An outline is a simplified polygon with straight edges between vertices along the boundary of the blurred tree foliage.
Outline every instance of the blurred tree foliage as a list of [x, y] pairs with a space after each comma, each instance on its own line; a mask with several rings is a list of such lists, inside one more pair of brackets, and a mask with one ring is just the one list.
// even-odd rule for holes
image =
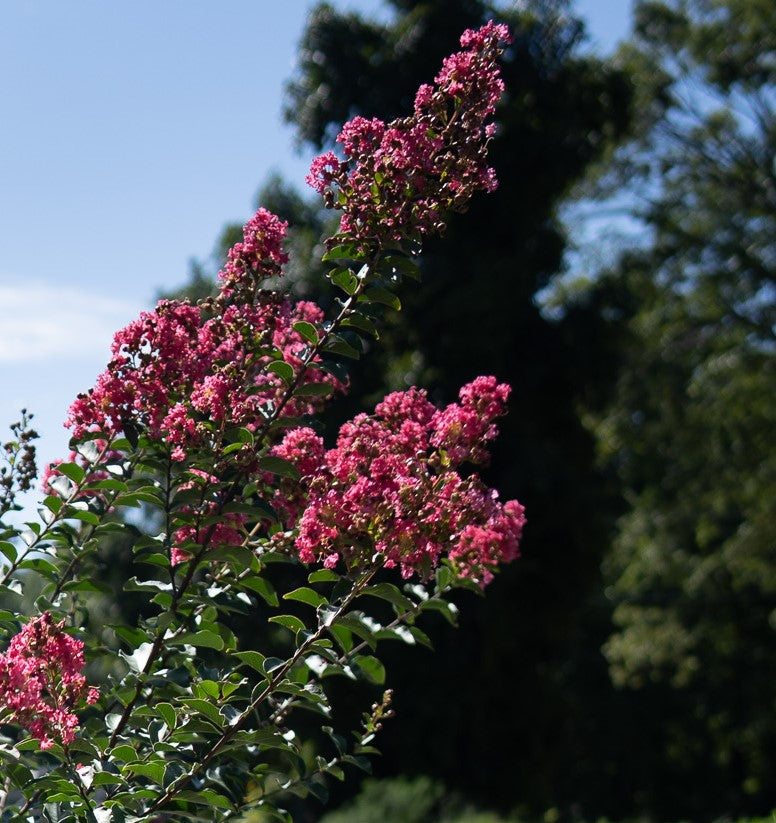
[[615, 631], [604, 646], [614, 682], [639, 700], [640, 709], [655, 718], [655, 761], [641, 788], [658, 815], [762, 812], [776, 803], [776, 432], [776, 7], [771, 0], [672, 0], [637, 3], [634, 34], [619, 54], [637, 89], [632, 137], [602, 166], [598, 192], [624, 201], [648, 240], [620, 255], [587, 296], [621, 317], [629, 315], [616, 391], [604, 412], [590, 417], [604, 463], [617, 475], [627, 506], [604, 569], [615, 603]]

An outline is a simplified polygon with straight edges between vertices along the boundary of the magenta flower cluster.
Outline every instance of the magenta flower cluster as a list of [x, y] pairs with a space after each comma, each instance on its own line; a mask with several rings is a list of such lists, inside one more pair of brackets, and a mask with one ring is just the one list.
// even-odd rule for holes
[[351, 568], [371, 563], [377, 556], [386, 567], [399, 567], [404, 578], [417, 574], [425, 579], [443, 556], [448, 557], [458, 574], [476, 579], [483, 585], [490, 581], [494, 566], [516, 559], [524, 520], [523, 507], [516, 501], [500, 502], [496, 492], [486, 487], [476, 475], [462, 476], [457, 470], [462, 462], [483, 462], [488, 456], [486, 445], [496, 435], [495, 418], [504, 413], [509, 387], [492, 377], [480, 377], [460, 390], [460, 402], [439, 411], [429, 402], [424, 391], [415, 388], [389, 395], [377, 406], [373, 415], [361, 414], [341, 428], [335, 449], [325, 450], [322, 439], [307, 427], [290, 432], [273, 452], [297, 465], [305, 494], [295, 508], [286, 496], [285, 512], [297, 525], [295, 545], [302, 562], [323, 561], [325, 567], [333, 568], [341, 561]]
[[240, 293], [244, 302], [252, 302], [254, 290], [264, 280], [282, 275], [282, 265], [287, 262], [288, 256], [283, 250], [282, 246], [288, 224], [264, 208], [260, 208], [243, 228], [244, 242], [238, 242], [229, 250], [227, 262], [219, 274], [222, 292], [230, 297]]
[[328, 206], [342, 211], [340, 232], [365, 244], [401, 240], [417, 232], [423, 235], [443, 230], [445, 213], [463, 208], [476, 190], [494, 191], [497, 184], [494, 170], [487, 165], [487, 143], [494, 132], [494, 125], [488, 122], [504, 89], [496, 60], [510, 39], [508, 27], [490, 22], [476, 31], [469, 30], [460, 37], [463, 50], [446, 58], [433, 86], [425, 85], [418, 90], [413, 116], [385, 123], [381, 120], [357, 117], [345, 125], [338, 138], [345, 159], [330, 151], [314, 159], [306, 181], [323, 196]]
[[[261, 279], [278, 274], [286, 256], [281, 249], [286, 224], [261, 208], [244, 228], [245, 243], [236, 243], [222, 272], [220, 296], [200, 307], [177, 301], [163, 301], [115, 335], [112, 347], [113, 358], [87, 394], [81, 394], [71, 406], [66, 424], [77, 438], [94, 429], [114, 436], [129, 427], [172, 445], [174, 459], [182, 461], [192, 447], [218, 448], [219, 438], [228, 427], [242, 426], [255, 431], [271, 414], [286, 388], [282, 379], [265, 367], [280, 358], [297, 371], [308, 342], [292, 327], [299, 321], [321, 324], [324, 314], [315, 304], [305, 301], [295, 302], [258, 288]], [[302, 375], [299, 383], [328, 383], [333, 393], [342, 383], [313, 364]], [[317, 411], [322, 400], [294, 397], [286, 403], [285, 414], [296, 415]]]
[[[361, 415], [341, 428], [336, 448], [326, 451], [320, 438], [308, 427], [295, 428], [278, 445], [277, 434], [268, 435], [275, 455], [293, 462], [302, 476], [298, 484], [263, 475], [246, 447], [242, 468], [274, 490], [273, 504], [294, 536], [296, 551], [303, 562], [322, 561], [331, 568], [342, 560], [350, 568], [378, 554], [385, 566], [398, 566], [405, 578], [417, 572], [424, 578], [446, 555], [459, 573], [487, 583], [496, 564], [516, 558], [524, 510], [515, 500], [504, 504], [476, 476], [457, 472], [462, 463], [484, 463], [510, 388], [491, 377], [481, 377], [461, 389], [460, 402], [438, 411], [417, 388], [388, 396], [371, 416]], [[110, 435], [138, 432], [168, 446], [172, 459], [183, 462], [194, 449], [218, 476], [229, 433], [239, 426], [265, 435], [279, 408], [290, 417], [316, 412], [326, 394], [344, 388], [310, 352], [310, 326], [322, 332], [324, 315], [314, 303], [292, 301], [264, 288], [267, 281], [279, 277], [288, 258], [282, 248], [288, 224], [261, 208], [244, 227], [243, 240], [233, 246], [219, 278], [219, 295], [194, 306], [184, 301], [163, 301], [115, 335], [111, 361], [92, 389], [72, 403], [67, 423], [77, 438], [95, 430]], [[476, 190], [493, 190], [496, 177], [485, 161], [494, 126], [490, 121], [503, 88], [496, 61], [510, 38], [506, 26], [490, 23], [461, 37], [462, 50], [446, 58], [433, 86], [419, 88], [412, 116], [389, 123], [356, 116], [339, 134], [344, 160], [330, 152], [314, 160], [308, 180], [329, 205], [342, 210], [341, 231], [363, 248], [376, 253], [387, 244], [441, 230], [446, 211], [463, 208]], [[173, 565], [189, 557], [198, 546], [240, 543], [245, 517], [224, 516], [219, 524], [218, 478], [200, 471], [179, 490], [202, 489], [200, 504], [179, 510], [186, 524], [173, 534]], [[307, 393], [290, 390], [308, 383], [324, 384]]]
[[0, 654], [0, 719], [4, 722], [19, 724], [40, 741], [40, 749], [50, 748], [55, 741], [67, 746], [74, 738], [79, 723], [74, 710], [84, 703], [94, 703], [98, 697], [97, 689], [88, 686], [82, 673], [84, 666], [83, 643], [65, 633], [63, 629], [64, 621], [56, 624], [47, 612], [28, 623], [12, 640], [5, 654]]

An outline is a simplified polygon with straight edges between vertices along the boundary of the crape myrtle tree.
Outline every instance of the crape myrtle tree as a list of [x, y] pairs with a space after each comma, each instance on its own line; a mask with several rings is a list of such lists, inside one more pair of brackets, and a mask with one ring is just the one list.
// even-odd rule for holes
[[[631, 89], [627, 74], [582, 51], [585, 29], [562, 2], [498, 6], [515, 34], [503, 65], [507, 87], [491, 149], [501, 184], [492, 197], [473, 201], [466, 216], [454, 217], [444, 234], [426, 244], [421, 264], [422, 284], [402, 298], [402, 313], [389, 316], [369, 370], [355, 364], [350, 373], [354, 391], [334, 408], [338, 416], [350, 417], [357, 401], [370, 403], [387, 391], [420, 381], [441, 403], [454, 398], [459, 385], [479, 373], [483, 363], [513, 384], [514, 402], [488, 476], [500, 488], [519, 495], [531, 513], [526, 553], [518, 575], [507, 571], [493, 597], [466, 604], [459, 631], [434, 626], [434, 643], [441, 653], [430, 666], [423, 648], [391, 664], [397, 680], [414, 686], [397, 690], [398, 717], [385, 734], [378, 768], [382, 774], [430, 773], [479, 803], [509, 809], [520, 803], [535, 811], [581, 803], [591, 813], [627, 814], [634, 808], [628, 769], [636, 768], [642, 728], [610, 685], [601, 647], [610, 629], [610, 607], [601, 593], [599, 569], [617, 502], [595, 467], [594, 441], [578, 417], [579, 402], [606, 395], [613, 380], [618, 327], [603, 321], [594, 300], [554, 320], [543, 315], [536, 296], [562, 267], [566, 242], [558, 213], [561, 202], [590, 163], [606, 155], [628, 124]], [[378, 22], [319, 4], [301, 41], [298, 68], [288, 88], [287, 116], [302, 143], [323, 147], [349, 116], [403, 111], [419, 82], [452, 44], [458, 27], [477, 25], [492, 12], [492, 5], [478, 0], [435, 0], [431, 2], [391, 2], [389, 22]], [[449, 690], [448, 723], [429, 725], [435, 708], [423, 696], [439, 689]], [[302, 216], [304, 203], [272, 183], [273, 202]], [[315, 214], [309, 232], [294, 237], [304, 248], [320, 229]], [[297, 272], [299, 288], [308, 290], [316, 274]], [[485, 625], [501, 627], [482, 638]]]
[[[452, 612], [448, 594], [457, 587], [485, 588], [500, 564], [515, 559], [525, 516], [518, 501], [501, 502], [475, 471], [485, 461], [511, 389], [491, 376], [478, 376], [461, 388], [458, 401], [438, 409], [420, 388], [394, 392], [342, 425], [331, 449], [316, 430], [316, 415], [332, 396], [348, 389], [340, 359], [360, 357], [363, 339], [375, 336], [379, 305], [395, 306], [397, 285], [418, 275], [415, 257], [423, 239], [441, 231], [447, 214], [463, 209], [476, 191], [496, 189], [495, 173], [486, 160], [495, 106], [504, 88], [496, 62], [509, 38], [507, 26], [490, 22], [460, 36], [461, 49], [445, 59], [433, 82], [418, 89], [410, 114], [390, 121], [355, 117], [340, 132], [341, 154], [327, 152], [314, 160], [307, 181], [340, 216], [339, 230], [326, 241], [327, 276], [342, 294], [328, 316], [316, 305], [265, 287], [283, 275], [285, 222], [262, 207], [249, 221], [220, 273], [218, 293], [199, 302], [164, 300], [115, 335], [109, 366], [69, 409], [73, 454], [44, 473], [40, 517], [17, 528], [5, 515], [20, 507], [14, 495], [31, 484], [31, 432], [23, 419], [6, 447], [2, 498], [2, 592], [0, 674], [0, 820], [96, 821], [225, 820], [257, 807], [267, 819], [291, 821], [283, 807], [296, 796], [326, 796], [326, 777], [342, 778], [345, 765], [365, 766], [375, 735], [392, 712], [390, 691], [371, 694], [351, 735], [327, 686], [333, 676], [382, 687], [381, 641], [425, 642], [415, 618], [428, 611]], [[98, 574], [101, 545], [116, 533], [131, 536], [132, 574], [122, 587], [146, 598], [135, 622], [102, 623], [90, 611], [90, 595], [105, 586]], [[286, 565], [305, 570], [305, 585], [283, 588]], [[19, 613], [18, 596], [35, 588], [34, 614]], [[146, 510], [133, 526], [115, 515], [135, 506]], [[269, 626], [284, 632], [282, 644], [271, 640]]]
[[776, 652], [776, 509], [776, 337], [776, 166], [776, 5], [754, 0], [639, 2], [634, 35], [620, 53], [637, 81], [634, 134], [606, 167], [599, 183], [605, 195], [618, 194], [645, 242], [624, 252], [600, 277], [592, 295], [610, 314], [628, 318], [615, 397], [590, 417], [603, 459], [618, 475], [627, 503], [605, 571], [614, 606], [615, 629], [604, 647], [614, 681], [654, 721], [644, 747], [652, 753], [633, 789], [655, 816], [710, 818], [728, 814], [761, 814], [776, 806]]
[[[603, 321], [600, 300], [576, 304], [557, 320], [543, 315], [536, 296], [562, 267], [566, 241], [557, 210], [590, 163], [607, 155], [628, 124], [631, 87], [626, 73], [581, 50], [585, 30], [565, 3], [541, 0], [519, 7], [499, 3], [497, 13], [509, 22], [515, 38], [503, 58], [507, 88], [490, 148], [499, 170], [499, 189], [489, 197], [473, 200], [466, 216], [453, 216], [445, 233], [427, 241], [419, 265], [423, 281], [402, 295], [402, 313], [387, 311], [368, 360], [349, 364], [351, 391], [327, 408], [326, 421], [331, 432], [361, 408], [373, 405], [386, 392], [421, 383], [440, 404], [454, 399], [460, 385], [479, 374], [484, 364], [513, 384], [513, 404], [502, 428], [499, 453], [487, 471], [491, 483], [521, 498], [530, 509], [530, 536], [519, 575], [507, 570], [497, 589], [481, 601], [461, 592], [462, 625], [455, 633], [440, 619], [428, 629], [439, 652], [432, 666], [421, 643], [400, 657], [388, 649], [393, 682], [407, 684], [396, 691], [398, 714], [382, 738], [380, 774], [431, 773], [479, 804], [510, 809], [519, 803], [538, 813], [555, 806], [619, 815], [633, 811], [631, 770], [640, 771], [643, 729], [621, 693], [612, 691], [601, 646], [610, 631], [611, 604], [603, 597], [598, 570], [619, 501], [595, 466], [594, 439], [576, 414], [580, 403], [607, 397], [616, 371], [619, 325]], [[495, 9], [480, 0], [433, 0], [422, 2], [386, 2], [389, 20], [378, 22], [319, 3], [301, 41], [298, 68], [288, 88], [287, 120], [296, 126], [300, 144], [325, 148], [349, 117], [401, 113], [411, 104], [415, 91], [454, 44], [461, 28], [479, 26]], [[285, 271], [295, 293], [325, 305], [330, 297], [320, 292], [321, 270], [312, 251], [325, 231], [327, 214], [276, 177], [263, 187], [259, 197], [290, 222], [289, 246], [296, 251]], [[437, 708], [425, 695], [449, 690], [445, 724], [435, 722]], [[241, 228], [227, 227], [216, 256], [223, 256]]]

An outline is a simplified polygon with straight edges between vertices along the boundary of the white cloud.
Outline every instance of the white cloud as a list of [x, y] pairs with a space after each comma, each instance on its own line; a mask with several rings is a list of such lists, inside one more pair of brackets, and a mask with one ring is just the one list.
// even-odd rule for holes
[[0, 364], [19, 364], [65, 358], [69, 360], [99, 357], [107, 360], [113, 334], [137, 314], [137, 308], [131, 304], [66, 287], [37, 283], [24, 285], [0, 283]]

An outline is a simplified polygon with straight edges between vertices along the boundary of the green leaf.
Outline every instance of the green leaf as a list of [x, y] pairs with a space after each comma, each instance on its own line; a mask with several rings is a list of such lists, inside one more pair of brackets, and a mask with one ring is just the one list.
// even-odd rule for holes
[[410, 632], [417, 642], [429, 649], [433, 650], [433, 645], [431, 640], [425, 632], [415, 626], [408, 626]]
[[234, 656], [238, 658], [242, 663], [254, 669], [260, 673], [265, 674], [264, 664], [266, 657], [260, 653], [255, 651], [245, 651], [241, 652], [233, 652]]
[[335, 354], [358, 360], [360, 358], [361, 352], [339, 335], [332, 334], [321, 348], [321, 351], [328, 354]]
[[294, 480], [298, 480], [300, 476], [297, 468], [290, 462], [282, 458], [271, 455], [265, 455], [259, 459], [257, 465], [260, 470], [267, 471], [282, 477], [286, 477]]
[[281, 625], [295, 633], [306, 628], [304, 622], [299, 618], [293, 615], [284, 615], [286, 614], [273, 616], [268, 619], [268, 622], [275, 623]]
[[335, 624], [329, 626], [329, 631], [336, 640], [342, 649], [347, 654], [353, 647], [353, 638], [352, 633], [346, 626]]
[[329, 582], [334, 582], [340, 579], [336, 572], [324, 568], [311, 572], [308, 576], [308, 583]]
[[437, 587], [440, 591], [445, 589], [451, 582], [453, 574], [450, 568], [446, 566], [439, 566], [436, 571], [436, 579]]
[[349, 296], [354, 294], [358, 286], [358, 280], [352, 271], [347, 268], [338, 268], [329, 273], [329, 277], [332, 283], [342, 289]]
[[266, 580], [258, 576], [253, 575], [245, 578], [240, 581], [241, 586], [255, 592], [261, 596], [268, 605], [275, 607], [279, 606], [279, 600], [272, 584]]
[[333, 391], [333, 387], [330, 383], [316, 382], [310, 382], [308, 383], [304, 383], [296, 388], [294, 392], [295, 396], [303, 397], [308, 396], [322, 397], [330, 395]]
[[442, 614], [451, 625], [457, 626], [457, 610], [454, 605], [445, 601], [434, 598], [424, 601], [421, 605], [421, 611], [436, 611]]
[[363, 259], [364, 253], [355, 244], [346, 244], [335, 246], [324, 254], [321, 259], [323, 262], [335, 259], [355, 259], [353, 260]]
[[316, 608], [328, 602], [324, 597], [314, 590], [307, 587], [301, 587], [283, 595], [283, 599], [301, 602]]
[[75, 519], [88, 524], [96, 526], [100, 524], [100, 518], [93, 512], [86, 510], [71, 509], [73, 508], [68, 506], [64, 515], [69, 519]]
[[159, 760], [158, 761], [129, 763], [120, 769], [123, 775], [130, 773], [146, 777], [159, 786], [163, 786], [166, 767], [165, 763]]
[[293, 324], [292, 328], [299, 333], [302, 337], [313, 345], [317, 345], [319, 340], [318, 332], [312, 324], [306, 321], [298, 321]]
[[72, 481], [77, 484], [81, 483], [86, 474], [85, 470], [79, 465], [74, 463], [62, 463], [56, 466], [56, 471], [60, 474], [65, 476]]
[[[211, 789], [207, 789], [203, 788], [196, 791], [186, 790], [179, 791], [176, 795], [177, 799], [192, 803], [198, 805], [210, 807], [215, 807], [227, 810], [231, 810], [235, 807], [227, 798]], [[188, 815], [187, 819], [192, 819]]]
[[370, 682], [380, 685], [384, 683], [386, 674], [384, 664], [377, 658], [369, 654], [364, 656], [357, 656], [354, 661], [355, 666], [361, 671]]
[[385, 305], [398, 311], [401, 310], [401, 304], [399, 298], [387, 289], [379, 286], [373, 286], [365, 291], [365, 293], [359, 297], [359, 302], [375, 302]]
[[106, 771], [94, 773], [92, 786], [96, 788], [107, 785], [123, 785], [127, 782], [123, 778], [119, 776]]
[[412, 610], [414, 605], [395, 585], [388, 583], [379, 583], [374, 585], [369, 586], [363, 590], [362, 595], [370, 595], [390, 602], [403, 612]]
[[60, 497], [53, 495], [47, 495], [43, 501], [43, 505], [56, 515], [59, 512], [63, 505], [63, 501]]
[[389, 275], [393, 275], [400, 274], [420, 282], [420, 272], [419, 268], [415, 262], [408, 258], [395, 255], [391, 255], [384, 258], [380, 267], [380, 271]]
[[284, 380], [290, 382], [294, 376], [294, 369], [290, 364], [282, 360], [275, 360], [268, 365], [265, 371], [276, 374]]
[[170, 703], [163, 702], [155, 704], [154, 708], [171, 730], [176, 726], [176, 714], [174, 708]]
[[224, 642], [221, 636], [211, 631], [203, 630], [201, 631], [184, 633], [168, 641], [172, 645], [188, 644], [193, 646], [210, 648], [220, 650], [224, 649]]
[[223, 727], [225, 718], [220, 713], [215, 705], [207, 700], [199, 698], [184, 698], [181, 702], [188, 708], [202, 715], [219, 728]]
[[18, 556], [18, 552], [15, 545], [7, 541], [0, 541], [0, 551], [10, 562], [14, 562]]
[[342, 321], [341, 326], [354, 328], [371, 336], [375, 339], [379, 339], [379, 333], [373, 322], [364, 315], [358, 312], [354, 312]]

